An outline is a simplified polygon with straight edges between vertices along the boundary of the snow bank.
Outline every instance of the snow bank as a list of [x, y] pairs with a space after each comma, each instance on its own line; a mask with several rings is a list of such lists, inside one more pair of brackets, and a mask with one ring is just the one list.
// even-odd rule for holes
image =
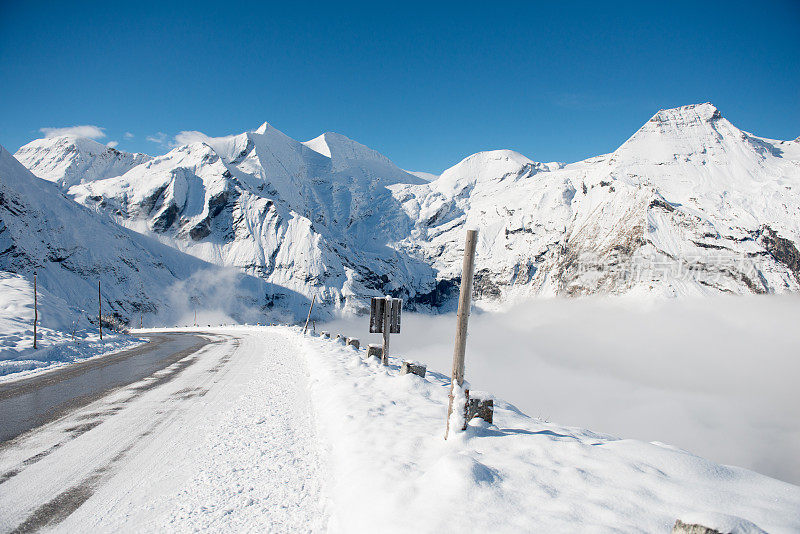
[[38, 328], [38, 349], [33, 350], [33, 334], [34, 308], [32, 283], [20, 275], [0, 271], [0, 381], [22, 378], [58, 366], [117, 351], [140, 344], [145, 341], [127, 336], [106, 333], [101, 343], [98, 333], [89, 324], [81, 310], [68, 306], [64, 300], [52, 294], [40, 286], [38, 292], [39, 323]]
[[444, 375], [430, 371], [426, 378], [398, 374], [399, 360], [393, 359], [389, 368], [364, 360], [364, 352], [326, 340], [309, 337], [304, 340], [310, 375], [310, 382], [321, 438], [329, 443], [334, 483], [330, 491], [334, 504], [329, 530], [338, 532], [566, 532], [589, 528], [593, 532], [630, 531], [668, 532], [677, 518], [700, 514], [722, 514], [749, 521], [770, 532], [796, 532], [800, 527], [800, 488], [744, 469], [719, 465], [689, 453], [661, 444], [619, 439], [528, 417], [510, 404], [496, 398], [493, 426], [474, 419], [466, 431], [443, 441], [448, 380]]
[[[466, 375], [475, 388], [492, 391], [519, 406], [525, 412], [549, 420], [643, 440], [667, 442], [725, 464], [741, 466], [800, 485], [800, 392], [796, 383], [800, 365], [797, 355], [800, 344], [800, 298], [769, 296], [645, 302], [629, 299], [537, 300], [516, 307], [507, 313], [474, 313], [471, 319], [466, 361]], [[391, 337], [394, 353], [427, 363], [430, 370], [450, 371], [456, 320], [452, 315], [435, 317], [403, 314], [403, 333]], [[327, 324], [318, 328], [360, 337], [362, 344], [374, 343], [380, 336], [367, 334], [367, 319], [363, 318]]]

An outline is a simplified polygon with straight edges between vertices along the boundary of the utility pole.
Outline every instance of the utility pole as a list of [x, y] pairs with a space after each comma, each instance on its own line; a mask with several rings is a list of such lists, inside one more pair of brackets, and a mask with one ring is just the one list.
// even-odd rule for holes
[[311, 315], [315, 301], [316, 297], [316, 295], [314, 295], [312, 299], [312, 301], [305, 324], [303, 332], [304, 336], [306, 334]]
[[98, 320], [100, 339], [102, 342], [102, 303], [101, 296], [100, 281], [98, 281], [98, 303], [99, 307]]
[[449, 433], [450, 419], [453, 411], [454, 395], [454, 387], [463, 387], [465, 368], [465, 354], [467, 331], [474, 272], [474, 259], [477, 240], [477, 230], [467, 230], [465, 249], [462, 267], [462, 274], [457, 315], [457, 326], [454, 350], [452, 374], [450, 389], [445, 438], [446, 441]]
[[34, 333], [33, 348], [36, 349], [37, 347], [37, 334], [38, 312], [38, 308], [37, 285], [37, 275], [38, 274], [34, 273], [34, 307], [35, 311], [34, 326]]

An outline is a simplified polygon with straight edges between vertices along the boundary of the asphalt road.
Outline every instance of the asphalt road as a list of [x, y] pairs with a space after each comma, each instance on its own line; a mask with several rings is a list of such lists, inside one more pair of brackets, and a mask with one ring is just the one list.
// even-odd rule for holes
[[26, 379], [0, 385], [0, 443], [7, 442], [27, 432], [53, 420], [70, 411], [84, 406], [106, 394], [109, 390], [136, 382], [174, 363], [210, 343], [205, 337], [185, 333], [160, 333], [141, 336], [151, 340], [147, 344], [103, 357], [74, 364]]

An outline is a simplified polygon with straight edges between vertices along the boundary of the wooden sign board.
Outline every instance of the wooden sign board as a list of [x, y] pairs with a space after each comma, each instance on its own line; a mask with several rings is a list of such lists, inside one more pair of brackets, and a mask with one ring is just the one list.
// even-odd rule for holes
[[390, 333], [400, 333], [401, 314], [402, 304], [402, 299], [392, 299], [391, 304], [392, 304], [390, 320]]
[[[369, 333], [383, 333], [384, 329], [384, 318], [386, 311], [386, 298], [374, 297], [371, 299], [370, 320], [370, 324]], [[402, 303], [402, 299], [391, 299], [390, 320], [390, 329], [389, 333], [400, 333]]]

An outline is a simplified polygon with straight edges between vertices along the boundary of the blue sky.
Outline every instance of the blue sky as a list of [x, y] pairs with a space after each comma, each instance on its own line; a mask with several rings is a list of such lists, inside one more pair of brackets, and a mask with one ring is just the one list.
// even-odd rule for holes
[[337, 131], [381, 151], [403, 168], [439, 172], [473, 152], [510, 147], [537, 161], [574, 161], [615, 149], [659, 109], [712, 100], [736, 126], [765, 137], [792, 139], [800, 133], [800, 1], [661, 2], [391, 3], [193, 2], [0, 2], [0, 143], [11, 151], [42, 134], [40, 129], [92, 124], [103, 129], [102, 142], [118, 142], [120, 149], [160, 154], [180, 131], [197, 130], [213, 136], [240, 133], [267, 121], [294, 138], [305, 141], [325, 131]]

